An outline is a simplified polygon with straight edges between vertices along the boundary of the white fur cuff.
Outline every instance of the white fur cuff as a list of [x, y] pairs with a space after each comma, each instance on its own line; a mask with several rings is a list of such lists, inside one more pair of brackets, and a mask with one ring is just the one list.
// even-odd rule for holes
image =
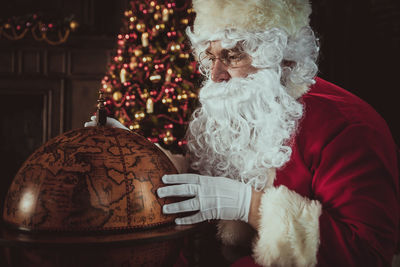
[[261, 217], [258, 232], [258, 238], [255, 240], [253, 250], [255, 262], [263, 266], [314, 266], [317, 262], [317, 253], [319, 245], [319, 217], [321, 213], [321, 204], [317, 201], [308, 199], [300, 195], [284, 186], [267, 188], [261, 199], [260, 211]]

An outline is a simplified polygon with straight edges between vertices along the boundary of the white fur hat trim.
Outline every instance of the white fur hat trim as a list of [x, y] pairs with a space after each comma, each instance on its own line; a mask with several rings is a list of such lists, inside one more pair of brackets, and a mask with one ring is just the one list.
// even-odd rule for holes
[[249, 31], [263, 31], [275, 27], [284, 30], [290, 35], [294, 34], [303, 27], [309, 25], [309, 16], [311, 13], [311, 7], [308, 0], [193, 0], [193, 7], [196, 14], [196, 18], [194, 24], [194, 33], [198, 36], [203, 36], [205, 40], [211, 35], [224, 29], [232, 28]]

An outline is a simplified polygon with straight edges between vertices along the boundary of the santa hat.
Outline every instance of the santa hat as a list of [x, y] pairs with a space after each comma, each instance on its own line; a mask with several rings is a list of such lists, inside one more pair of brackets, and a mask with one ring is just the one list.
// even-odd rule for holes
[[196, 17], [193, 28], [194, 33], [199, 39], [206, 40], [216, 33], [224, 29], [233, 28], [239, 30], [251, 31], [253, 32], [266, 30], [274, 27], [285, 31], [289, 35], [293, 35], [302, 28], [309, 25], [309, 16], [311, 13], [311, 7], [308, 0], [193, 0], [193, 8], [196, 13]]

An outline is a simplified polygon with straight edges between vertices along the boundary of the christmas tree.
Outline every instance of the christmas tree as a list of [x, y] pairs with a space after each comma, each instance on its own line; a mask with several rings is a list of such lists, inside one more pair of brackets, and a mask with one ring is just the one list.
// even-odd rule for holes
[[102, 81], [103, 90], [106, 97], [105, 105], [109, 116], [113, 116], [130, 129], [143, 135], [153, 142], [159, 144], [175, 153], [182, 153], [185, 142], [184, 135], [192, 112], [196, 105], [198, 83], [200, 75], [195, 62], [191, 55], [188, 41], [185, 35], [186, 28], [192, 23], [194, 16], [190, 1], [147, 1], [130, 1], [131, 8], [124, 13], [123, 27], [118, 37], [116, 53], [109, 64], [107, 73]]

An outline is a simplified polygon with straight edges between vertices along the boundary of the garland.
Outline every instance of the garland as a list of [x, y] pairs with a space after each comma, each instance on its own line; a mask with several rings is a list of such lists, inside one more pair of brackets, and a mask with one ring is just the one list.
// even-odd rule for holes
[[79, 25], [73, 18], [73, 16], [67, 17], [60, 21], [52, 21], [48, 20], [37, 14], [33, 14], [22, 17], [14, 17], [4, 20], [0, 20], [0, 38], [3, 36], [8, 39], [14, 41], [22, 39], [30, 32], [36, 41], [44, 41], [51, 45], [58, 45], [66, 42], [69, 36], [71, 31], [75, 31]]

